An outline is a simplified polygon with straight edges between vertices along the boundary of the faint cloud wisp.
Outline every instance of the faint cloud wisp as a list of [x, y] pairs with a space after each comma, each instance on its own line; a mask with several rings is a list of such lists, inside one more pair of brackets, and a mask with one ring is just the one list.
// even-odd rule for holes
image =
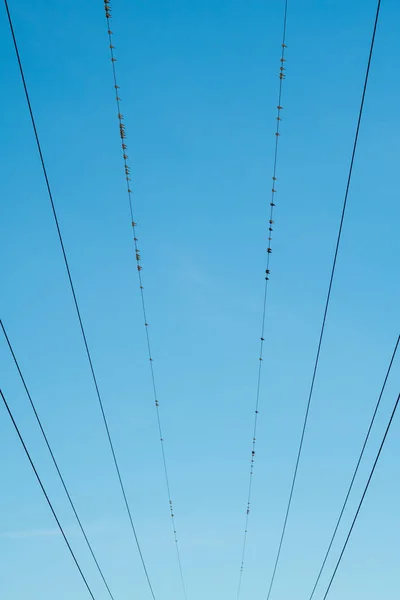
[[51, 536], [60, 535], [59, 529], [56, 528], [52, 529], [25, 530], [18, 531], [0, 532], [0, 538], [17, 539], [22, 539], [40, 537], [46, 537]]

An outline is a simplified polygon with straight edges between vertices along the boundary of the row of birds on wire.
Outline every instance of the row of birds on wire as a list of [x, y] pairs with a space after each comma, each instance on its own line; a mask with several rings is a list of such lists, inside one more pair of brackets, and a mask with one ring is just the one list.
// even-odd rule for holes
[[[112, 19], [111, 0], [104, 0], [106, 23], [121, 149], [123, 168], [132, 229], [132, 238], [147, 347], [149, 366], [164, 472], [166, 495], [171, 521], [173, 538], [184, 600], [188, 597], [173, 505], [161, 416], [147, 314], [137, 227], [134, 216], [133, 197], [128, 151], [127, 132], [121, 107], [121, 94], [117, 76], [114, 36], [111, 25]], [[260, 394], [267, 314], [267, 302], [271, 271], [272, 237], [275, 214], [278, 173], [278, 153], [281, 134], [283, 85], [286, 75], [286, 35], [288, 12], [288, 1], [284, 0], [281, 46], [274, 153], [272, 172], [272, 184], [268, 223], [268, 228], [259, 357], [259, 366], [257, 376], [253, 427], [242, 546], [238, 573], [237, 600], [241, 597], [243, 575], [245, 564], [252, 498], [252, 485], [254, 474], [258, 418], [260, 410]], [[100, 410], [122, 497], [132, 533], [146, 578], [150, 595], [156, 600], [153, 583], [134, 524], [133, 518], [108, 421], [77, 297], [44, 159], [11, 15], [8, 0], [4, 0], [11, 34], [46, 184], [55, 226], [57, 232], [76, 313]], [[378, 0], [356, 131], [336, 244], [312, 373], [311, 382], [286, 510], [266, 596], [269, 600], [273, 590], [291, 509], [317, 372], [335, 272], [357, 145], [381, 5]], [[115, 599], [72, 498], [41, 421], [4, 323], [0, 320], [2, 332], [55, 468], [80, 529], [109, 597]], [[400, 338], [397, 338], [362, 448], [334, 530], [308, 600], [312, 600], [329, 556], [363, 456], [395, 358]], [[16, 422], [5, 394], [0, 390], [1, 397], [47, 502], [90, 597], [95, 600], [95, 596], [64, 530], [43, 484]], [[363, 502], [378, 461], [400, 399], [400, 395], [394, 403], [393, 411], [348, 534], [323, 597], [325, 600], [330, 590]]]

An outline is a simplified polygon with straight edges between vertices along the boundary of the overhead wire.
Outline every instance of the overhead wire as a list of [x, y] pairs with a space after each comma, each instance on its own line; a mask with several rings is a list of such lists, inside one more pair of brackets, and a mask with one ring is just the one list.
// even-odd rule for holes
[[335, 248], [334, 256], [324, 310], [315, 359], [306, 409], [292, 481], [281, 534], [267, 596], [267, 600], [269, 600], [271, 595], [280, 558], [283, 543], [292, 502], [304, 440], [314, 388], [322, 344], [334, 277], [347, 205], [348, 197], [352, 175], [364, 105], [376, 35], [380, 12], [381, 0], [378, 0], [367, 65], [365, 75], [361, 100], [352, 152], [347, 181], [339, 226]]
[[60, 531], [71, 555], [83, 581], [92, 599], [95, 600], [95, 597], [91, 589], [79, 563], [56, 513], [52, 503], [46, 491], [33, 461], [18, 427], [8, 403], [1, 389], [0, 390], [0, 395], [17, 434], [27, 457], [33, 470], [40, 487]]
[[386, 386], [398, 348], [400, 340], [400, 336], [398, 336], [391, 358], [378, 398], [362, 447], [361, 451], [354, 470], [343, 504], [332, 535], [322, 563], [317, 576], [316, 580], [308, 600], [312, 600], [312, 599], [316, 590], [327, 561], [346, 507], [364, 454], [370, 435]]
[[141, 254], [138, 246], [137, 223], [134, 218], [133, 201], [133, 192], [131, 188], [131, 170], [128, 161], [128, 154], [127, 137], [123, 114], [121, 112], [121, 100], [115, 64], [117, 60], [115, 56], [115, 47], [113, 43], [113, 32], [111, 29], [111, 21], [112, 17], [111, 8], [111, 0], [104, 0], [105, 12], [112, 70], [113, 81], [117, 111], [117, 116], [122, 153], [124, 172], [129, 206], [129, 210], [133, 236], [133, 241], [141, 302], [143, 319], [145, 331], [152, 386], [158, 429], [160, 440], [163, 465], [170, 514], [174, 541], [182, 589], [185, 600], [187, 599], [187, 593], [185, 580], [183, 571], [180, 548], [178, 542], [174, 506], [172, 500], [169, 474], [164, 443], [164, 437], [160, 412], [160, 403], [157, 390], [151, 342], [150, 338], [142, 274]]
[[134, 524], [133, 519], [120, 469], [110, 431], [92, 359], [75, 290], [65, 247], [54, 202], [40, 142], [23, 68], [22, 62], [17, 44], [15, 32], [7, 0], [4, 0], [7, 16], [20, 73], [27, 103], [34, 134], [47, 189], [53, 215], [62, 252], [64, 262], [79, 324], [92, 377], [103, 421], [119, 484], [132, 531], [146, 578], [153, 600], [155, 600], [155, 596], [152, 585]]
[[360, 501], [348, 533], [337, 561], [332, 575], [329, 582], [325, 593], [322, 600], [326, 600], [331, 588], [333, 582], [336, 576], [337, 572], [351, 536], [362, 506], [374, 473], [391, 426], [400, 401], [400, 393], [399, 393], [393, 409], [381, 443], [371, 470], [366, 484]]
[[111, 600], [115, 600], [94, 551], [78, 513], [64, 479], [42, 423], [22, 372], [10, 340], [2, 320], [0, 318], [0, 326], [3, 332], [7, 344], [27, 396], [36, 420], [58, 475], [68, 500], [84, 538], [88, 548], [109, 595]]
[[277, 169], [279, 142], [281, 134], [281, 129], [282, 93], [283, 82], [285, 78], [285, 62], [286, 39], [288, 0], [285, 0], [284, 5], [283, 28], [282, 34], [279, 79], [278, 97], [275, 138], [271, 196], [269, 215], [268, 232], [268, 240], [266, 264], [264, 290], [262, 312], [262, 321], [260, 341], [259, 364], [258, 369], [256, 391], [256, 399], [253, 426], [253, 433], [251, 449], [250, 467], [244, 533], [243, 538], [239, 578], [237, 590], [237, 600], [239, 600], [241, 591], [247, 543], [248, 533], [249, 518], [251, 506], [256, 444], [260, 399], [260, 394], [262, 367], [264, 352], [267, 299], [271, 271], [270, 265], [272, 250], [272, 236], [274, 221], [274, 209], [276, 205]]

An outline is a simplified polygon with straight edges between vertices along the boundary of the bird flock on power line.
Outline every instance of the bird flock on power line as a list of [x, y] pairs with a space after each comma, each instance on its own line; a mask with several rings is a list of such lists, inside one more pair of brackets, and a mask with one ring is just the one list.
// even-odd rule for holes
[[[112, 0], [104, 0], [104, 4], [112, 79], [115, 97], [123, 170], [126, 187], [134, 253], [134, 267], [137, 277], [147, 348], [147, 357], [157, 421], [168, 506], [172, 527], [172, 540], [175, 546], [177, 566], [181, 582], [183, 599], [188, 600], [183, 556], [178, 538], [175, 512], [173, 503], [158, 392], [149, 328], [146, 299], [144, 290], [141, 253], [139, 249], [138, 224], [135, 220], [128, 149], [128, 137], [122, 109], [122, 95], [116, 68], [117, 57], [112, 26]], [[58, 238], [77, 320], [91, 378], [95, 391], [109, 449], [115, 469], [116, 480], [142, 567], [147, 581], [149, 593], [154, 600], [162, 597], [155, 588], [134, 522], [134, 516], [126, 490], [125, 481], [114, 445], [114, 434], [110, 428], [82, 315], [63, 237], [31, 102], [8, 0], [4, 0], [7, 18], [26, 101], [48, 194], [54, 225]], [[260, 393], [265, 351], [268, 310], [267, 299], [271, 276], [272, 235], [274, 228], [278, 179], [278, 152], [280, 145], [284, 80], [286, 76], [288, 0], [283, 1], [283, 20], [278, 78], [277, 110], [272, 175], [271, 197], [268, 218], [263, 300], [261, 314], [261, 329], [252, 434], [249, 472], [246, 490], [247, 498], [244, 514], [244, 527], [240, 552], [239, 574], [237, 588], [237, 600], [241, 597], [245, 569], [253, 491], [258, 420], [260, 411]], [[306, 405], [283, 522], [268, 585], [262, 592], [267, 600], [272, 597], [292, 506], [318, 369], [337, 263], [357, 147], [382, 1], [378, 0], [361, 95], [359, 110], [340, 219], [319, 332]], [[61, 471], [18, 359], [15, 347], [4, 321], [0, 319], [0, 328], [41, 434], [81, 533], [110, 599], [117, 600], [111, 589], [104, 570], [99, 561], [65, 479]], [[352, 491], [396, 356], [400, 341], [400, 336], [397, 336], [377, 398], [376, 404], [335, 525], [319, 569], [307, 600], [312, 600], [318, 587]], [[1, 399], [53, 516], [87, 591], [93, 600], [96, 596], [72, 547], [70, 541], [44, 485], [14, 415], [6, 392], [0, 388]], [[400, 395], [394, 399], [392, 412], [340, 553], [322, 596], [323, 600], [327, 598], [369, 487], [400, 400]]]

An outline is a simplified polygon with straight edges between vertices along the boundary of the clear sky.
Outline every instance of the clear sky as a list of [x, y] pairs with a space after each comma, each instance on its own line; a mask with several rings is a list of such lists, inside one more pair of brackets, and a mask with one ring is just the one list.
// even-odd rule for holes
[[[283, 3], [257, 0], [127, 1], [113, 2], [113, 27], [123, 109], [127, 129], [144, 278], [175, 513], [189, 600], [230, 600], [236, 597], [244, 519], [257, 371], [269, 198], [271, 183]], [[146, 562], [159, 600], [182, 598], [172, 539], [131, 241], [102, 0], [80, 2], [9, 0], [62, 230], [104, 401]], [[375, 10], [375, 0], [289, 2], [284, 113], [278, 170], [278, 189], [254, 490], [242, 600], [265, 599], [288, 493], [307, 396], [345, 186]], [[400, 84], [398, 76], [400, 5], [394, 0], [384, 0], [332, 298], [298, 482], [272, 600], [307, 600], [346, 490], [399, 329], [399, 188]], [[0, 208], [1, 314], [71, 492], [117, 600], [150, 598], [119, 492], [67, 282], [4, 10], [0, 14], [1, 54], [0, 137], [2, 202]], [[0, 597], [9, 600], [84, 600], [89, 597], [50, 514], [6, 414], [0, 408]], [[400, 487], [399, 482], [400, 422], [397, 418], [330, 596], [330, 600], [399, 600]], [[8, 399], [57, 510], [98, 600], [107, 598], [48, 457], [3, 339], [0, 343], [1, 386]], [[355, 492], [322, 583], [327, 582], [400, 384], [399, 358], [393, 371]]]

